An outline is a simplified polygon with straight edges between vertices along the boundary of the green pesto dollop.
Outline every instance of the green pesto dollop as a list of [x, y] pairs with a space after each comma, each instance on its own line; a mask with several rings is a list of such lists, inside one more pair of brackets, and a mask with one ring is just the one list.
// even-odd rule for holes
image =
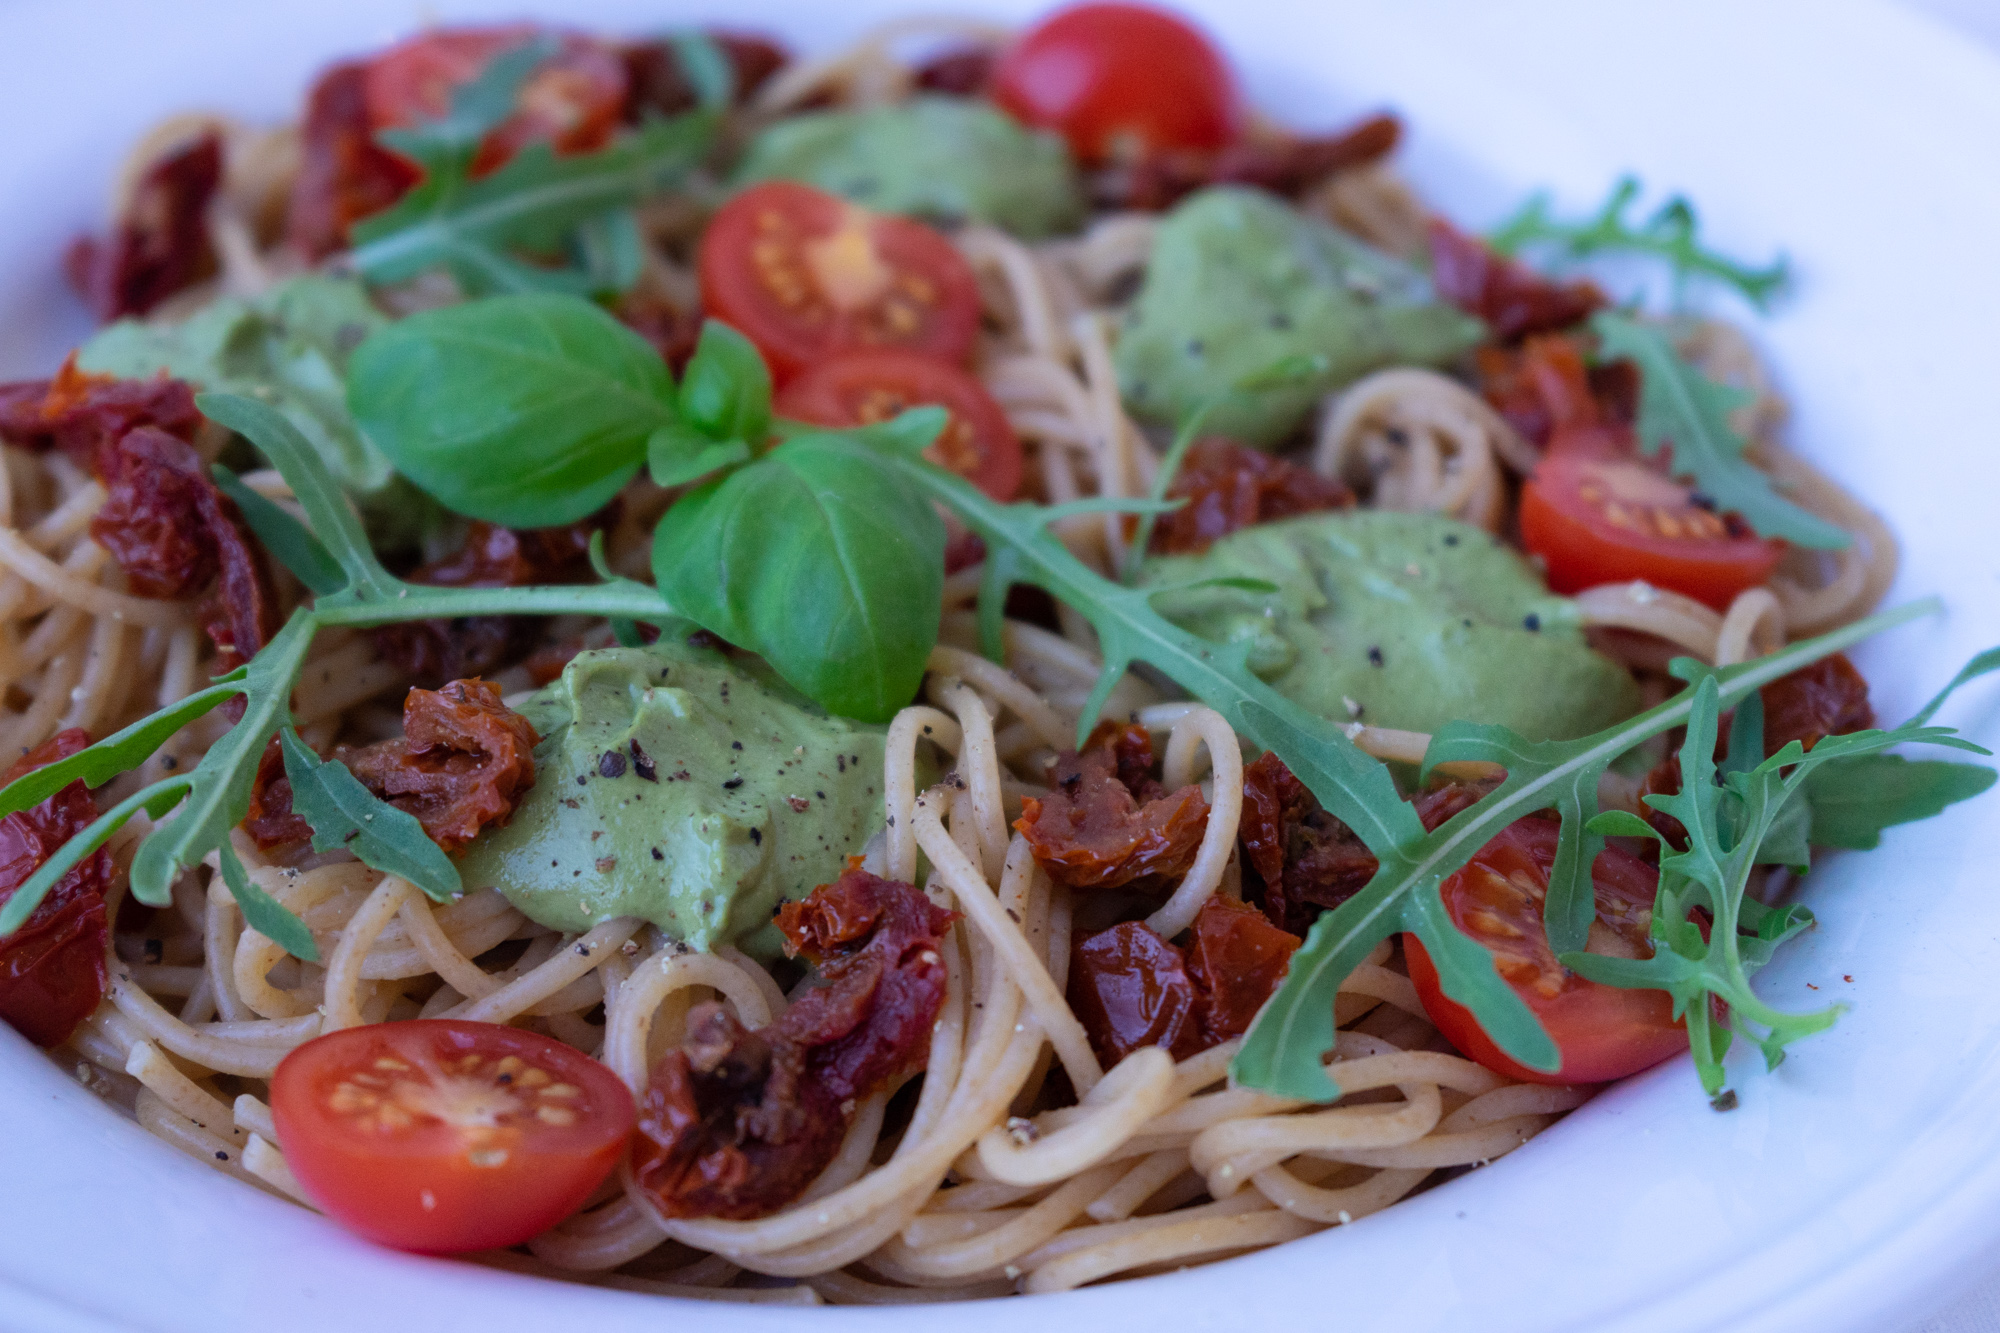
[[[1125, 401], [1138, 416], [1175, 425], [1213, 401], [1205, 428], [1268, 449], [1300, 425], [1324, 394], [1384, 365], [1446, 363], [1480, 341], [1483, 325], [1440, 300], [1425, 274], [1264, 192], [1242, 187], [1211, 187], [1188, 197], [1161, 221], [1144, 282], [1117, 341], [1116, 364]], [[1261, 384], [1258, 378], [1291, 359], [1324, 358], [1317, 372]]]
[[739, 186], [770, 179], [799, 180], [877, 210], [907, 214], [941, 222], [979, 220], [1031, 239], [1074, 228], [1086, 211], [1082, 186], [1064, 143], [1058, 136], [1028, 129], [984, 101], [926, 95], [901, 104], [854, 111], [828, 111], [784, 118], [756, 136], [734, 176]]
[[1335, 720], [1432, 733], [1453, 720], [1505, 725], [1530, 740], [1567, 739], [1596, 731], [1638, 711], [1640, 696], [1627, 670], [1587, 646], [1574, 602], [1549, 592], [1528, 561], [1480, 529], [1438, 515], [1363, 510], [1311, 515], [1239, 530], [1200, 554], [1149, 560], [1143, 582], [1164, 587], [1223, 577], [1257, 579], [1277, 586], [1271, 594], [1224, 587], [1188, 588], [1161, 594], [1154, 603], [1167, 618], [1211, 642], [1250, 641], [1250, 669], [1301, 707]]
[[826, 716], [771, 678], [756, 676], [719, 653], [691, 647], [670, 636], [651, 646], [579, 653], [556, 681], [519, 708], [545, 738], [536, 750], [537, 780], [509, 823], [476, 839], [459, 866], [467, 889], [495, 886], [533, 921], [565, 931], [580, 931], [611, 917], [637, 915], [699, 950], [726, 943], [766, 925], [779, 904], [833, 880], [881, 823], [885, 729]]

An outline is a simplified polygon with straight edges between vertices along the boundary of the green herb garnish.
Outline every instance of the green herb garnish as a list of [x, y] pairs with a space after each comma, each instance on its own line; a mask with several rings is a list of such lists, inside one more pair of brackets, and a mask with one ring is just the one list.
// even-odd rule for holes
[[1789, 285], [1789, 265], [1782, 256], [1761, 268], [1740, 263], [1702, 246], [1695, 208], [1684, 196], [1675, 195], [1640, 224], [1626, 218], [1641, 189], [1639, 181], [1630, 175], [1621, 177], [1598, 212], [1581, 222], [1562, 222], [1551, 216], [1551, 199], [1545, 191], [1534, 194], [1516, 214], [1487, 237], [1487, 243], [1500, 253], [1513, 255], [1528, 247], [1546, 247], [1565, 258], [1580, 259], [1602, 254], [1632, 254], [1656, 257], [1670, 265], [1677, 297], [1691, 278], [1716, 280], [1736, 290], [1762, 311]]

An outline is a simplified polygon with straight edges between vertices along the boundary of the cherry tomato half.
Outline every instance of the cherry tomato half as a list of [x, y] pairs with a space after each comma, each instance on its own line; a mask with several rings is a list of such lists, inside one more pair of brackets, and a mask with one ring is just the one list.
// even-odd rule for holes
[[1242, 106], [1230, 67], [1215, 46], [1189, 22], [1160, 9], [1130, 3], [1085, 3], [1061, 10], [1020, 36], [1005, 50], [995, 71], [993, 97], [1004, 108], [1025, 123], [1062, 133], [1079, 159], [1088, 164], [1135, 160], [1161, 150], [1218, 150], [1235, 141], [1242, 127]]
[[1596, 444], [1568, 447], [1560, 431], [1523, 490], [1519, 516], [1522, 544], [1545, 561], [1550, 588], [1568, 594], [1602, 583], [1642, 580], [1722, 610], [1741, 592], [1766, 581], [1783, 552], [1781, 543], [1754, 536], [1736, 519], [1695, 503], [1693, 490], [1642, 459]]
[[774, 401], [779, 415], [824, 426], [849, 427], [889, 420], [908, 408], [938, 404], [950, 410], [950, 420], [937, 441], [924, 452], [932, 461], [963, 475], [996, 500], [1010, 501], [1019, 489], [1023, 467], [1022, 448], [1002, 408], [971, 373], [935, 359], [896, 349], [845, 354], [816, 363], [787, 384]]
[[[1560, 834], [1557, 822], [1532, 816], [1510, 825], [1440, 886], [1441, 898], [1457, 929], [1492, 952], [1499, 973], [1535, 1013], [1559, 1048], [1562, 1064], [1555, 1074], [1528, 1069], [1503, 1054], [1467, 1009], [1444, 995], [1434, 963], [1415, 935], [1403, 936], [1410, 975], [1431, 1021], [1459, 1051], [1492, 1070], [1517, 1079], [1547, 1083], [1594, 1083], [1617, 1079], [1659, 1063], [1687, 1047], [1686, 1029], [1672, 1017], [1671, 999], [1665, 991], [1622, 989], [1588, 981], [1562, 968], [1551, 951], [1543, 924], [1543, 904]], [[1589, 936], [1590, 951], [1620, 957], [1649, 957], [1648, 931], [1658, 872], [1627, 852], [1607, 847], [1592, 864], [1598, 914]]]
[[871, 212], [838, 197], [795, 182], [775, 181], [751, 187], [719, 209], [699, 243], [698, 268], [704, 308], [743, 333], [761, 349], [780, 384], [818, 360], [838, 353], [877, 348], [899, 348], [962, 364], [971, 351], [979, 326], [980, 302], [976, 279], [969, 265], [943, 235], [911, 219]]
[[271, 1081], [271, 1108], [281, 1148], [303, 1189], [325, 1212], [359, 1235], [396, 1248], [427, 1253], [455, 1253], [520, 1244], [576, 1210], [619, 1161], [634, 1123], [636, 1109], [627, 1088], [607, 1067], [548, 1037], [493, 1023], [420, 1019], [345, 1029], [310, 1041], [284, 1058]]
[[[496, 168], [529, 142], [549, 141], [558, 152], [585, 152], [601, 146], [615, 129], [626, 99], [627, 77], [623, 63], [611, 48], [577, 35], [563, 35], [558, 50], [533, 73], [519, 91], [516, 112], [487, 136], [473, 165], [476, 173]], [[420, 35], [387, 50], [367, 63], [362, 92], [371, 122], [376, 128], [401, 127], [446, 113], [452, 92], [482, 72], [494, 57], [535, 38], [540, 30], [530, 24], [497, 27], [444, 29]]]

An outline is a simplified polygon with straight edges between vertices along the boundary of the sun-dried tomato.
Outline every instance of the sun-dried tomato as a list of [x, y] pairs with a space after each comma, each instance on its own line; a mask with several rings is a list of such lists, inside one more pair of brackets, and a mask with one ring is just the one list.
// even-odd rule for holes
[[911, 886], [851, 869], [794, 908], [791, 931], [818, 951], [817, 981], [766, 1029], [746, 1030], [720, 1005], [703, 1005], [689, 1015], [689, 1039], [657, 1064], [641, 1101], [632, 1161], [635, 1178], [667, 1215], [747, 1219], [765, 1215], [796, 1199], [825, 1168], [839, 1147], [855, 1103], [904, 1073], [922, 1068], [946, 984], [946, 965], [939, 944], [953, 917]]
[[998, 50], [991, 46], [975, 45], [946, 49], [931, 57], [916, 68], [912, 76], [915, 87], [925, 92], [962, 97], [982, 96], [989, 90], [999, 56]]
[[307, 259], [315, 261], [346, 247], [350, 225], [395, 203], [422, 176], [419, 166], [377, 144], [366, 98], [366, 62], [337, 64], [324, 72], [312, 87], [302, 128], [300, 165], [288, 202], [286, 237]]
[[[589, 577], [588, 549], [591, 534], [610, 521], [611, 509], [581, 523], [545, 529], [515, 530], [475, 520], [469, 525], [464, 544], [455, 552], [410, 573], [409, 582], [443, 587], [507, 587], [583, 581]], [[481, 675], [522, 657], [533, 648], [544, 621], [539, 617], [476, 616], [404, 622], [385, 626], [373, 632], [377, 652], [423, 686]]]
[[143, 315], [170, 296], [213, 273], [216, 259], [206, 226], [206, 211], [222, 179], [223, 154], [221, 136], [212, 129], [148, 166], [135, 185], [129, 201], [108, 239], [77, 237], [65, 255], [65, 267], [72, 285], [100, 318], [107, 321], [128, 315]]
[[[1762, 687], [1759, 692], [1764, 715], [1764, 758], [1772, 757], [1793, 740], [1809, 751], [1823, 737], [1870, 729], [1876, 724], [1866, 681], [1844, 653], [1835, 653]], [[1687, 832], [1681, 821], [1646, 804], [1645, 796], [1675, 796], [1683, 787], [1678, 748], [1684, 733], [1677, 730], [1670, 738], [1675, 750], [1649, 772], [1639, 790], [1639, 806], [1655, 829], [1677, 848], [1686, 846]], [[1727, 752], [1731, 724], [1726, 717], [1719, 727], [1716, 752], [1718, 762]]]
[[1484, 346], [1475, 353], [1481, 391], [1486, 400], [1527, 440], [1545, 448], [1558, 430], [1607, 430], [1625, 433], [1636, 419], [1639, 381], [1636, 365], [1624, 360], [1588, 365], [1582, 343], [1575, 334], [1544, 334], [1531, 337], [1518, 347]]
[[[1245, 768], [1239, 839], [1247, 887], [1261, 888], [1263, 911], [1278, 928], [1302, 936], [1319, 914], [1341, 904], [1365, 887], [1380, 867], [1377, 858], [1342, 821], [1330, 814], [1274, 753], [1267, 752]], [[1426, 830], [1433, 830], [1490, 791], [1491, 784], [1451, 783], [1418, 795], [1412, 803]]]
[[276, 633], [278, 610], [264, 553], [253, 539], [233, 502], [218, 490], [191, 444], [152, 425], [128, 430], [112, 448], [97, 452], [108, 497], [91, 521], [92, 536], [116, 557], [136, 596], [182, 601], [214, 585], [202, 611], [206, 630], [223, 655], [223, 671], [249, 659]]
[[[0, 941], [0, 1016], [35, 1043], [46, 1048], [61, 1045], [98, 1006], [106, 992], [108, 919], [104, 897], [113, 869], [109, 852], [100, 849], [82, 860], [53, 887], [14, 934]], [[2, 905], [55, 851], [95, 820], [99, 810], [80, 780], [65, 787], [35, 807], [0, 818], [0, 901]], [[69, 728], [20, 758], [5, 773], [0, 785], [74, 754], [91, 744], [87, 732]]]
[[646, 339], [659, 354], [676, 377], [680, 376], [695, 353], [706, 315], [698, 302], [685, 306], [676, 304], [653, 290], [636, 290], [619, 299], [612, 311], [620, 321]]
[[1190, 449], [1169, 490], [1168, 499], [1185, 499], [1187, 504], [1158, 518], [1148, 549], [1154, 554], [1199, 553], [1224, 536], [1241, 529], [1306, 513], [1346, 508], [1355, 504], [1355, 495], [1343, 483], [1260, 451], [1218, 438], [1199, 441]]
[[410, 689], [404, 704], [405, 736], [356, 749], [341, 748], [335, 754], [377, 795], [418, 818], [433, 841], [450, 853], [459, 850], [486, 827], [504, 825], [536, 777], [532, 750], [540, 739], [529, 721], [505, 706], [497, 689], [482, 680], [453, 680], [440, 690]]
[[1559, 331], [1573, 326], [1607, 303], [1604, 294], [1591, 282], [1556, 283], [1496, 251], [1442, 219], [1433, 218], [1428, 230], [1434, 281], [1441, 297], [1485, 321], [1502, 341], [1512, 342], [1533, 334]]
[[1108, 722], [1099, 724], [1081, 752], [1065, 752], [1054, 764], [1052, 789], [1044, 799], [1025, 798], [1022, 817], [1013, 826], [1025, 836], [1039, 865], [1056, 881], [1075, 888], [1108, 888], [1134, 884], [1148, 886], [1184, 875], [1197, 853], [1206, 825], [1208, 805], [1198, 786], [1188, 785], [1169, 795], [1151, 775], [1153, 760], [1150, 737], [1143, 727]]
[[1073, 946], [1067, 997], [1101, 1061], [1110, 1067], [1141, 1046], [1163, 1046], [1178, 1060], [1242, 1034], [1281, 982], [1301, 938], [1271, 925], [1255, 907], [1217, 894], [1203, 906], [1190, 929], [1185, 947], [1167, 941], [1141, 922], [1126, 922], [1080, 938]]
[[294, 811], [292, 787], [283, 765], [282, 748], [274, 737], [262, 755], [253, 781], [249, 808], [241, 827], [263, 850], [309, 838], [312, 834], [311, 825]]
[[[671, 40], [632, 44], [621, 49], [628, 89], [624, 119], [636, 125], [650, 115], [677, 115], [695, 108], [700, 98], [684, 68], [676, 45]], [[729, 62], [733, 78], [733, 100], [739, 104], [747, 102], [768, 79], [790, 61], [787, 51], [773, 40], [758, 34], [710, 31], [705, 34]]]
[[1246, 185], [1293, 197], [1334, 173], [1377, 161], [1392, 152], [1401, 139], [1401, 123], [1394, 115], [1378, 113], [1336, 134], [1316, 137], [1249, 136], [1218, 151], [1170, 149], [1152, 151], [1128, 167], [1105, 175], [1098, 184], [1102, 203], [1113, 206], [1149, 210], [1164, 210], [1194, 190], [1216, 184]]
[[0, 440], [37, 452], [57, 446], [94, 474], [103, 475], [98, 455], [112, 446], [128, 431], [139, 425], [152, 425], [184, 439], [191, 439], [201, 420], [190, 385], [164, 377], [131, 381], [80, 371], [73, 353], [52, 379], [0, 384]]

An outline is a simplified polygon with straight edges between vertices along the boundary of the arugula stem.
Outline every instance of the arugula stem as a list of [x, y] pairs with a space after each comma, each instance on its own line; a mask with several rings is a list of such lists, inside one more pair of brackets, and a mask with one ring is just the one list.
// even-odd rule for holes
[[395, 598], [363, 601], [336, 600], [315, 605], [309, 614], [318, 626], [372, 626], [422, 619], [491, 615], [589, 615], [657, 623], [674, 614], [659, 593], [644, 584], [625, 581], [616, 584], [498, 588], [434, 588], [408, 584]]

